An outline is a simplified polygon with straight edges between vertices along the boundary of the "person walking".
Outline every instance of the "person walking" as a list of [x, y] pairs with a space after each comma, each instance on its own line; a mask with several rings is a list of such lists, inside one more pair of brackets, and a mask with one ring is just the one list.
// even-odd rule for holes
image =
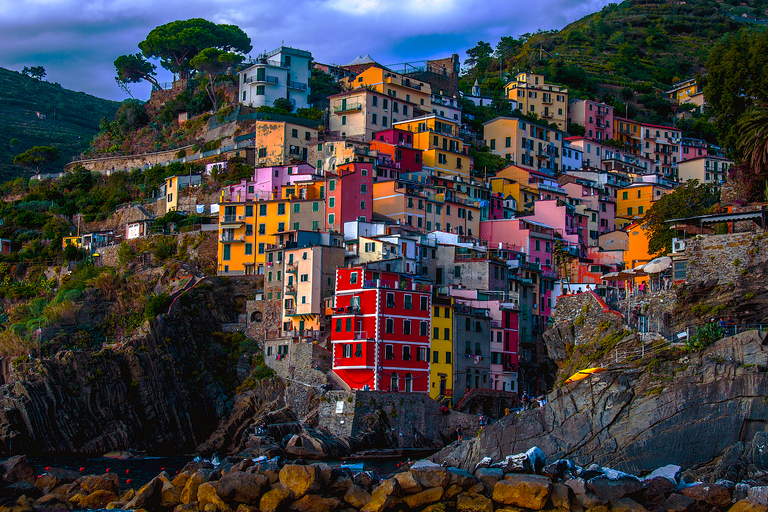
[[460, 445], [463, 440], [464, 434], [463, 435], [463, 430], [461, 426], [458, 426], [456, 430], [458, 442]]

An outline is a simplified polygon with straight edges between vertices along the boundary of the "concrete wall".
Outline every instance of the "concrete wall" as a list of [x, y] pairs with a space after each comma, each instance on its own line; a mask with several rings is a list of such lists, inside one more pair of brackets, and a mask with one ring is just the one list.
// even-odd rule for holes
[[685, 253], [688, 257], [687, 272], [687, 283], [695, 283], [715, 279], [723, 283], [734, 282], [740, 276], [746, 273], [748, 267], [768, 261], [768, 234], [764, 233], [737, 233], [721, 235], [714, 235], [686, 240], [686, 249]]

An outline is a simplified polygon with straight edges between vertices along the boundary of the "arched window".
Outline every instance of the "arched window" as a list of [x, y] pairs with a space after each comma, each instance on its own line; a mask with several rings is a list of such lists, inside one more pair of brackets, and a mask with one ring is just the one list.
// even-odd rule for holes
[[391, 375], [391, 382], [390, 391], [394, 391], [398, 390], [399, 386], [398, 380], [398, 376], [397, 372], [393, 372]]
[[261, 311], [255, 311], [251, 314], [250, 321], [259, 323], [262, 322], [262, 318], [263, 316]]
[[406, 373], [405, 378], [405, 391], [407, 392], [411, 392], [412, 390], [412, 374], [410, 373]]

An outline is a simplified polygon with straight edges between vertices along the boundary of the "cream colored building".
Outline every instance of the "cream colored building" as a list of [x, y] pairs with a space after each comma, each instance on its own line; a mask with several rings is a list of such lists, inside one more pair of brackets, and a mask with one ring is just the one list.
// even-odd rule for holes
[[699, 183], [713, 185], [718, 187], [726, 180], [728, 170], [734, 165], [733, 161], [724, 158], [710, 155], [690, 159], [678, 163], [679, 181], [684, 182], [692, 179], [699, 180]]
[[485, 144], [490, 148], [491, 152], [506, 159], [510, 164], [532, 169], [547, 169], [553, 172], [560, 170], [562, 154], [563, 138], [564, 133], [520, 118], [508, 117], [499, 117], [484, 123]]
[[565, 130], [567, 126], [568, 106], [568, 89], [558, 85], [544, 83], [544, 76], [540, 74], [522, 72], [517, 74], [516, 78], [505, 85], [505, 91], [508, 99], [517, 102], [518, 108], [528, 114], [535, 114], [547, 122], [555, 122], [561, 130]]
[[374, 133], [391, 128], [393, 123], [414, 118], [418, 109], [415, 103], [405, 101], [401, 98], [395, 98], [379, 92], [361, 88], [341, 93], [329, 97], [331, 109], [329, 120], [329, 128], [332, 136], [356, 137], [366, 141], [372, 140]]

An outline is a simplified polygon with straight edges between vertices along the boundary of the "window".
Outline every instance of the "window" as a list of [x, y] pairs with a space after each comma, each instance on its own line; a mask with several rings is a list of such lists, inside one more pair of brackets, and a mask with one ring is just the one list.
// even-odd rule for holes
[[346, 332], [351, 332], [352, 330], [352, 319], [353, 318], [349, 317], [347, 318], [346, 319]]
[[358, 273], [356, 272], [351, 272], [350, 275], [350, 281], [349, 279], [350, 284], [355, 284], [357, 283]]
[[445, 360], [446, 364], [451, 364], [452, 356], [451, 352], [449, 350], [446, 354]]
[[628, 192], [624, 191], [623, 193], [622, 191], [622, 198], [623, 200], [627, 200], [628, 198]]
[[644, 207], [642, 206], [638, 206], [638, 214], [643, 214], [644, 210]]
[[365, 201], [361, 201], [360, 204], [360, 208], [361, 210], [365, 210], [366, 206], [365, 205]]
[[259, 215], [262, 216], [266, 216], [267, 214], [267, 206], [266, 204], [263, 204], [259, 205]]
[[330, 225], [334, 225], [335, 221], [335, 215], [333, 214], [329, 214], [328, 217], [328, 224]]
[[446, 340], [450, 340], [450, 328], [444, 328], [444, 339]]
[[329, 197], [329, 208], [334, 208], [335, 206], [335, 197]]
[[352, 344], [344, 344], [343, 347], [343, 357], [346, 358], [352, 357]]
[[394, 293], [388, 292], [386, 296], [386, 307], [390, 308], [394, 308], [395, 304]]
[[439, 337], [439, 329], [438, 327], [434, 327], [433, 330], [433, 339], [437, 340], [441, 339]]
[[248, 243], [246, 244], [245, 245], [245, 255], [252, 255], [253, 253], [253, 244], [249, 243]]
[[346, 115], [343, 115], [341, 121], [341, 125], [346, 125], [347, 123], [347, 119]]
[[628, 207], [627, 209], [627, 213], [628, 215], [632, 215], [633, 211], [632, 213], [633, 208], [632, 207]]
[[280, 203], [276, 206], [278, 206], [278, 215], [284, 215], [285, 213], [285, 203]]
[[393, 333], [394, 331], [394, 319], [390, 318], [387, 318], [385, 322], [385, 333]]
[[328, 187], [329, 191], [334, 191], [336, 188], [336, 180], [330, 180], [329, 183]]
[[266, 224], [262, 223], [263, 224], [259, 224], [258, 233], [259, 235], [263, 235], [266, 234]]
[[437, 351], [433, 351], [432, 358], [433, 365], [439, 363], [439, 354]]
[[456, 278], [460, 278], [461, 276], [461, 267], [459, 266], [455, 266], [454, 269], [454, 275]]
[[427, 311], [428, 309], [428, 299], [426, 296], [422, 296], [420, 299], [420, 309], [423, 311]]
[[223, 246], [223, 254], [222, 258], [225, 262], [231, 259], [231, 247], [228, 243]]
[[511, 137], [506, 137], [505, 142], [506, 147], [509, 148], [511, 147]]
[[410, 335], [411, 333], [411, 321], [407, 319], [403, 321], [403, 334], [406, 335]]
[[406, 294], [405, 296], [404, 294], [404, 308], [407, 309], [412, 309], [413, 307], [412, 301], [412, 297], [410, 294]]
[[281, 232], [285, 231], [285, 224], [284, 222], [280, 222], [278, 225], [278, 231]]
[[246, 205], [245, 208], [245, 216], [248, 217], [252, 217], [254, 212], [253, 207], [253, 205]]
[[256, 88], [256, 95], [260, 95], [261, 96], [265, 95], [265, 86], [263, 85], [258, 85]]
[[407, 345], [403, 345], [402, 350], [402, 360], [405, 361], [410, 361], [411, 359], [411, 347]]
[[378, 106], [378, 97], [374, 96], [372, 98], [372, 106]]
[[313, 202], [312, 209], [313, 212], [318, 212], [319, 210], [319, 203], [317, 202]]
[[394, 359], [394, 354], [393, 345], [385, 345], [385, 359], [390, 360]]
[[418, 347], [417, 350], [417, 361], [424, 361], [428, 362], [429, 361], [428, 354], [428, 349], [425, 347]]
[[300, 213], [300, 203], [294, 203], [293, 206], [293, 213]]
[[425, 321], [421, 321], [420, 324], [420, 336], [428, 336], [428, 323]]
[[447, 319], [451, 317], [451, 312], [450, 308], [446, 307], [445, 309], [445, 313], [444, 317]]

